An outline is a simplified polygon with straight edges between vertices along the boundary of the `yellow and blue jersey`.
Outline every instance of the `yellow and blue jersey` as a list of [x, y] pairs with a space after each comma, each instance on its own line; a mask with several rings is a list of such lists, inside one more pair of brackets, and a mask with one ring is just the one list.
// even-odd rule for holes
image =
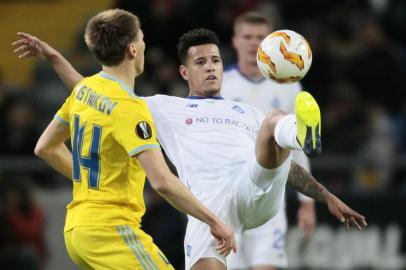
[[125, 84], [103, 72], [100, 72], [79, 82], [55, 116], [56, 120], [70, 127], [73, 162], [73, 200], [67, 207], [67, 214], [65, 226], [65, 232], [77, 226], [117, 226], [123, 224], [132, 224], [139, 226], [141, 218], [145, 211], [143, 192], [145, 180], [145, 173], [137, 159], [132, 157], [144, 150], [159, 147], [151, 114], [145, 102], [134, 95], [132, 91]]

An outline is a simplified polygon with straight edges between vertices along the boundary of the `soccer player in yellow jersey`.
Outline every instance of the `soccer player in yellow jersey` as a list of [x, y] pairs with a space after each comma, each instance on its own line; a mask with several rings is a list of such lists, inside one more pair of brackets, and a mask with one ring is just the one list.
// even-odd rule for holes
[[[68, 205], [64, 232], [66, 247], [70, 256], [77, 265], [84, 269], [174, 269], [149, 236], [140, 229], [140, 222], [145, 210], [143, 195], [144, 182], [146, 174], [153, 188], [157, 191], [176, 208], [201, 220], [209, 225], [213, 235], [218, 241], [218, 248], [222, 254], [227, 255], [236, 245], [232, 229], [220, 221], [217, 217], [207, 210], [169, 170], [164, 160], [156, 138], [154, 124], [146, 103], [133, 94], [134, 78], [143, 72], [145, 43], [138, 18], [131, 13], [118, 9], [103, 11], [90, 19], [85, 32], [85, 40], [87, 45], [101, 63], [103, 71], [80, 81], [55, 116], [40, 138], [35, 149], [35, 154], [43, 159], [56, 170], [66, 176], [73, 179], [73, 201]], [[72, 152], [68, 150], [64, 143], [70, 136]], [[29, 41], [30, 35], [19, 33], [24, 37]], [[21, 45], [20, 50], [24, 50], [24, 42], [15, 45]], [[25, 52], [21, 57], [29, 56]]]

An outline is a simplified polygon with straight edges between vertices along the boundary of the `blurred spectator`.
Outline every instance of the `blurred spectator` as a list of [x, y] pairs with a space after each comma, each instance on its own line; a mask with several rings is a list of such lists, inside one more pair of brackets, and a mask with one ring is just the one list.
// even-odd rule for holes
[[8, 180], [0, 179], [0, 227], [2, 230], [0, 241], [0, 269], [41, 269], [44, 263], [47, 253], [44, 238], [44, 217], [42, 211], [32, 198], [31, 192], [27, 183], [30, 179], [21, 175], [12, 175]]
[[164, 52], [160, 49], [152, 49], [148, 51], [147, 58], [147, 67], [150, 71], [149, 73], [144, 75], [140, 80], [136, 82], [135, 93], [140, 96], [149, 96], [157, 94], [175, 95], [176, 96], [184, 97], [188, 94], [186, 84], [180, 76], [178, 70], [178, 65], [176, 61], [164, 55]]
[[23, 155], [32, 154], [37, 140], [39, 136], [39, 131], [37, 109], [29, 99], [25, 98], [23, 92], [19, 90], [19, 92], [7, 95], [6, 95], [3, 106], [0, 110], [1, 111], [0, 132], [2, 138], [0, 141], [0, 151], [1, 155]]
[[[406, 43], [406, 2], [403, 0], [389, 0], [381, 2], [386, 2], [387, 6], [384, 6], [384, 14], [382, 11], [381, 15], [384, 19], [386, 27], [386, 31], [393, 36], [394, 39], [404, 46]], [[378, 0], [374, 2], [379, 2]]]
[[36, 66], [34, 70], [34, 76], [32, 85], [29, 88], [26, 94], [32, 101], [38, 110], [39, 117], [37, 124], [39, 129], [43, 130], [63, 103], [69, 94], [62, 82], [57, 76], [51, 66], [46, 63], [41, 61]]
[[[146, 51], [153, 49], [158, 49], [165, 50], [165, 54], [175, 58], [176, 52], [175, 46], [178, 38], [185, 28], [193, 27], [185, 21], [181, 16], [180, 10], [182, 9], [182, 5], [177, 0], [152, 0], [130, 1], [121, 0], [123, 1], [118, 1], [117, 7], [128, 10], [139, 16], [143, 23], [141, 26], [143, 30], [146, 43]], [[205, 1], [203, 6], [207, 6], [209, 1]], [[193, 18], [196, 19], [195, 13], [192, 13]], [[208, 13], [202, 13], [206, 18]]]
[[388, 38], [377, 20], [370, 15], [360, 22], [359, 29], [356, 34], [360, 45], [357, 53], [353, 58], [348, 61], [347, 77], [354, 82], [364, 98], [372, 102], [378, 102], [385, 107], [385, 109], [393, 113], [399, 112], [400, 107], [400, 102], [402, 99], [404, 90], [401, 86], [400, 81], [402, 78], [400, 71], [400, 66], [398, 62], [398, 51], [392, 42]]
[[366, 139], [367, 133], [366, 128], [367, 124], [366, 119], [367, 119], [366, 114], [362, 105], [362, 100], [357, 93], [353, 85], [347, 82], [342, 82], [338, 81], [332, 89], [328, 103], [324, 105], [326, 106], [323, 114], [323, 151], [329, 153], [335, 153], [348, 154], [355, 153]]
[[371, 104], [367, 108], [367, 113], [369, 125], [367, 131], [368, 136], [362, 145], [358, 154], [358, 159], [355, 165], [355, 186], [358, 191], [367, 192], [384, 192], [388, 190], [391, 185], [393, 172], [396, 159], [396, 154], [394, 128], [390, 118], [385, 110], [381, 105]]
[[399, 114], [394, 118], [395, 126], [395, 141], [399, 151], [401, 154], [406, 155], [406, 139], [405, 141], [406, 135], [406, 98], [403, 98], [401, 105], [401, 110]]

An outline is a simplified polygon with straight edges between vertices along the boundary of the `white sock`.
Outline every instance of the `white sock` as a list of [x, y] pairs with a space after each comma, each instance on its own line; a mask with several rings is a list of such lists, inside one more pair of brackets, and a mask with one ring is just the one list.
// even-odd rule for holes
[[296, 138], [297, 134], [296, 120], [296, 116], [292, 114], [288, 114], [283, 117], [277, 122], [274, 133], [275, 140], [279, 146], [280, 146], [285, 149], [289, 149], [302, 150], [302, 149]]

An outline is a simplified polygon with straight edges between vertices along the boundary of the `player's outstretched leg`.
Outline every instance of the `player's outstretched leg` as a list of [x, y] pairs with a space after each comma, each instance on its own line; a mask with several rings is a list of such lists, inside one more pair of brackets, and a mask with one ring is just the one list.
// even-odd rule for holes
[[278, 167], [289, 157], [291, 149], [299, 150], [303, 150], [306, 155], [311, 157], [321, 153], [321, 139], [320, 132], [321, 128], [320, 111], [318, 104], [312, 96], [307, 92], [303, 91], [297, 95], [296, 99], [295, 114], [288, 114], [281, 110], [274, 110], [266, 116], [258, 133], [255, 152], [258, 163], [265, 169], [273, 169]]
[[271, 218], [280, 210], [284, 197], [285, 186], [287, 181], [290, 169], [291, 150], [303, 150], [306, 154], [311, 156], [321, 152], [320, 129], [320, 111], [316, 101], [309, 93], [303, 92], [298, 95], [296, 101], [296, 114], [289, 114], [280, 110], [274, 110], [266, 116], [259, 131], [257, 138], [255, 152], [255, 160], [250, 161], [248, 172], [248, 176], [242, 177], [236, 197], [236, 203], [239, 215], [242, 219], [243, 229], [251, 229], [260, 226]]
[[307, 156], [312, 157], [317, 155], [321, 153], [322, 149], [321, 140], [321, 123], [320, 110], [318, 105], [316, 101], [311, 94], [305, 91], [302, 91], [297, 95], [295, 104], [295, 108], [297, 131], [297, 139], [303, 151]]

